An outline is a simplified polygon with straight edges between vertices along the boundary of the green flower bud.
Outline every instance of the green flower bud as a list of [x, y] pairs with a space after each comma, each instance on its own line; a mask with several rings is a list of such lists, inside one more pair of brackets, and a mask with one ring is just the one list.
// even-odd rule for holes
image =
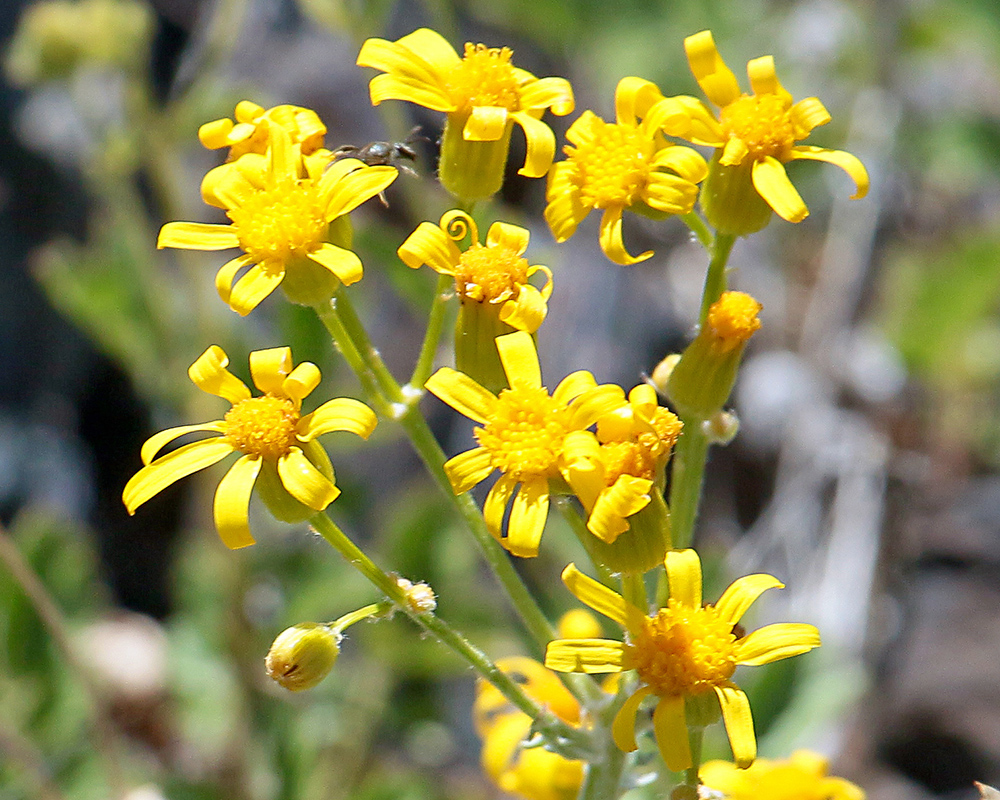
[[316, 686], [331, 670], [339, 655], [339, 646], [342, 635], [327, 625], [308, 622], [298, 624], [283, 631], [274, 641], [265, 659], [265, 666], [268, 676], [290, 691], [302, 691]]

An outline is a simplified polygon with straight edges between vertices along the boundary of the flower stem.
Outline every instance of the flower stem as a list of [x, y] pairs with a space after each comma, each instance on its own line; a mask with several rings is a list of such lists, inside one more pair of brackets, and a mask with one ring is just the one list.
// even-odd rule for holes
[[696, 789], [700, 783], [699, 772], [701, 764], [704, 727], [688, 727], [689, 743], [692, 760], [692, 766], [685, 771], [685, 784]]
[[735, 241], [735, 235], [716, 233], [711, 249], [711, 258], [706, 276], [699, 318], [700, 325], [704, 325], [707, 318], [709, 308], [721, 295], [726, 289], [727, 284], [726, 271], [729, 256]]
[[[585, 522], [569, 496], [556, 496], [554, 504], [564, 519], [570, 526], [579, 541], [589, 553], [588, 542], [594, 536], [586, 527]], [[614, 574], [609, 568], [592, 557], [591, 561], [601, 582], [610, 588], [614, 586], [615, 580]]]
[[701, 245], [707, 250], [711, 250], [713, 241], [712, 234], [708, 226], [702, 218], [695, 210], [689, 213], [681, 216], [682, 220], [695, 235]]
[[672, 460], [670, 494], [670, 505], [673, 549], [681, 549], [689, 547], [693, 538], [694, 528], [699, 506], [709, 443], [699, 419], [685, 419], [683, 431], [677, 443]]
[[433, 365], [433, 359], [443, 332], [446, 307], [446, 302], [452, 294], [453, 278], [446, 274], [439, 277], [425, 335], [417, 362], [410, 380], [410, 386], [415, 389], [422, 389], [430, 375]]
[[371, 604], [342, 616], [332, 623], [328, 623], [329, 627], [338, 632], [342, 631], [356, 623], [370, 618], [384, 616], [390, 613], [394, 609], [395, 605], [392, 601], [382, 601], [377, 603]]

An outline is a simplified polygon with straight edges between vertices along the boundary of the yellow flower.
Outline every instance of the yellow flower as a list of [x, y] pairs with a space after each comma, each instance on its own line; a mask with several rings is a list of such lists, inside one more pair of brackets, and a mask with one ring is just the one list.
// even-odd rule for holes
[[[547, 314], [546, 304], [552, 292], [552, 274], [548, 267], [528, 264], [523, 255], [528, 246], [529, 232], [524, 228], [497, 221], [490, 226], [485, 245], [480, 244], [477, 226], [468, 214], [458, 209], [443, 214], [439, 225], [423, 222], [399, 247], [398, 254], [402, 261], [415, 270], [425, 263], [440, 274], [454, 276], [457, 293], [464, 303], [485, 304], [496, 309], [499, 320], [515, 329], [535, 333]], [[529, 277], [540, 272], [545, 276], [545, 282], [540, 289], [528, 283]], [[471, 245], [463, 251], [456, 245], [471, 232]]]
[[[360, 258], [350, 250], [350, 227], [346, 214], [387, 187], [397, 176], [396, 168], [385, 166], [370, 167], [355, 159], [342, 159], [322, 171], [323, 162], [303, 160], [299, 144], [293, 144], [283, 128], [273, 127], [267, 155], [249, 153], [232, 163], [213, 188], [233, 223], [228, 225], [187, 222], [168, 222], [161, 229], [156, 246], [206, 250], [243, 249], [243, 254], [225, 263], [216, 275], [216, 287], [222, 300], [241, 316], [249, 313], [281, 284], [292, 302], [315, 304], [327, 301], [341, 283], [348, 285], [361, 279], [363, 272]], [[248, 266], [247, 272], [235, 282], [237, 274]]]
[[[716, 48], [711, 32], [706, 30], [685, 39], [685, 48], [691, 71], [705, 94], [720, 110], [717, 117], [698, 99], [682, 96], [668, 99], [658, 110], [657, 119], [667, 133], [719, 149], [716, 156], [720, 167], [749, 167], [753, 188], [780, 217], [791, 222], [803, 221], [809, 210], [789, 179], [784, 164], [794, 160], [820, 160], [841, 167], [855, 181], [856, 189], [852, 199], [863, 198], [869, 189], [869, 178], [860, 160], [847, 152], [796, 143], [806, 138], [814, 128], [829, 122], [830, 115], [818, 98], [812, 97], [795, 102], [777, 79], [773, 56], [765, 56], [748, 61], [747, 69], [753, 94], [741, 93], [736, 77], [724, 63]], [[703, 204], [711, 197], [703, 193]]]
[[[384, 71], [370, 81], [371, 102], [376, 105], [387, 99], [405, 100], [448, 115], [442, 142], [440, 177], [445, 187], [457, 197], [472, 200], [492, 195], [499, 188], [513, 124], [518, 124], [524, 131], [527, 143], [526, 160], [519, 173], [528, 177], [542, 177], [548, 170], [555, 152], [554, 132], [539, 119], [548, 107], [557, 115], [571, 114], [575, 104], [569, 82], [561, 78], [539, 78], [510, 64], [511, 50], [467, 43], [462, 58], [440, 34], [423, 27], [395, 42], [371, 38], [363, 44], [356, 63]], [[484, 147], [484, 143], [495, 143], [498, 147]]]
[[[130, 515], [146, 501], [176, 481], [221, 460], [233, 452], [242, 454], [218, 484], [214, 504], [214, 520], [222, 541], [232, 550], [254, 544], [248, 525], [248, 504], [255, 482], [270, 510], [282, 519], [304, 518], [327, 507], [339, 494], [329, 457], [315, 438], [331, 431], [348, 431], [367, 439], [376, 426], [376, 416], [365, 404], [351, 398], [339, 398], [328, 401], [309, 414], [302, 414], [302, 400], [318, 386], [321, 378], [318, 367], [306, 361], [293, 368], [291, 352], [287, 347], [251, 352], [249, 359], [253, 382], [263, 394], [254, 398], [243, 382], [227, 370], [228, 358], [220, 347], [211, 345], [190, 368], [187, 374], [199, 389], [227, 400], [233, 405], [222, 420], [177, 427], [157, 433], [145, 442], [140, 453], [145, 466], [128, 481], [122, 497]], [[157, 458], [157, 454], [170, 442], [195, 431], [217, 435], [182, 446]]]
[[567, 479], [588, 513], [587, 528], [602, 541], [612, 543], [629, 528], [628, 518], [645, 508], [650, 502], [650, 493], [658, 486], [662, 489], [664, 468], [683, 426], [675, 414], [658, 405], [655, 388], [642, 383], [630, 391], [628, 404], [604, 416], [598, 421], [596, 440], [580, 440], [573, 450], [575, 461], [565, 469]]
[[[484, 771], [502, 791], [533, 800], [571, 800], [577, 796], [582, 782], [584, 765], [582, 761], [567, 759], [542, 747], [524, 748], [523, 744], [530, 734], [532, 719], [509, 703], [493, 685], [481, 680], [477, 684], [476, 698], [473, 709], [473, 719], [478, 733], [483, 740], [481, 759]], [[526, 694], [568, 723], [578, 724], [580, 717], [580, 705], [554, 674], [532, 659], [516, 656], [496, 661], [496, 665], [520, 685]]]
[[723, 793], [728, 800], [865, 800], [865, 792], [859, 787], [843, 778], [828, 776], [828, 761], [822, 755], [806, 750], [798, 750], [790, 758], [783, 760], [758, 759], [748, 769], [740, 769], [734, 764], [723, 761], [710, 761], [701, 766], [700, 773], [701, 782], [707, 787]]
[[671, 594], [667, 606], [650, 617], [613, 591], [579, 572], [571, 563], [562, 574], [563, 581], [578, 599], [622, 625], [627, 630], [624, 642], [601, 639], [563, 639], [549, 643], [544, 664], [554, 670], [567, 672], [610, 673], [634, 669], [640, 681], [639, 689], [628, 698], [614, 719], [612, 733], [617, 746], [625, 751], [635, 751], [635, 718], [641, 702], [650, 694], [657, 697], [652, 723], [658, 747], [668, 768], [680, 772], [692, 764], [685, 713], [686, 702], [710, 698], [715, 693], [737, 764], [744, 769], [755, 760], [756, 743], [748, 697], [730, 680], [738, 664], [757, 666], [805, 652], [820, 645], [819, 633], [813, 625], [790, 623], [772, 624], [739, 638], [733, 628], [762, 591], [783, 586], [775, 577], [760, 573], [735, 580], [715, 605], [703, 605], [701, 563], [694, 549], [668, 551], [665, 561]]
[[571, 126], [566, 135], [571, 145], [564, 148], [568, 160], [554, 164], [550, 171], [547, 185], [545, 217], [558, 243], [566, 241], [592, 209], [602, 209], [599, 238], [602, 249], [609, 259], [619, 264], [634, 264], [653, 256], [652, 250], [633, 258], [625, 249], [622, 237], [622, 214], [626, 209], [658, 218], [671, 214], [685, 214], [691, 211], [698, 195], [697, 183], [706, 176], [707, 166], [702, 156], [692, 149], [668, 143], [660, 133], [654, 119], [646, 117], [652, 106], [663, 97], [656, 85], [638, 78], [628, 77], [620, 81], [615, 93], [616, 123], [608, 123], [587, 110]]
[[[491, 533], [513, 554], [528, 558], [536, 555], [549, 508], [550, 480], [560, 479], [560, 465], [570, 432], [586, 430], [602, 416], [625, 402], [622, 388], [611, 385], [598, 386], [591, 372], [576, 371], [561, 381], [552, 395], [543, 387], [535, 345], [530, 335], [520, 331], [496, 338], [496, 346], [510, 386], [495, 395], [463, 373], [446, 367], [439, 370], [426, 382], [426, 389], [481, 425], [473, 433], [480, 446], [449, 459], [444, 468], [456, 494], [464, 493], [499, 469], [502, 474], [491, 489], [484, 504], [484, 519]], [[507, 536], [503, 535], [503, 521], [509, 504], [511, 508]]]
[[208, 149], [230, 148], [226, 161], [233, 161], [246, 153], [264, 154], [272, 139], [271, 129], [278, 127], [285, 131], [292, 143], [300, 145], [301, 155], [308, 155], [323, 147], [327, 128], [314, 110], [291, 105], [280, 105], [267, 109], [245, 99], [236, 105], [234, 113], [235, 121], [226, 117], [203, 124], [198, 131], [199, 140]]

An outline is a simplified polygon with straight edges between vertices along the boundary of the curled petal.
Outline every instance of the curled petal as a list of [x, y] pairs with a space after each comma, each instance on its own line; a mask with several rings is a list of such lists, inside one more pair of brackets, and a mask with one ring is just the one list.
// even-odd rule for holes
[[737, 663], [753, 666], [758, 666], [807, 652], [821, 644], [819, 632], [814, 626], [802, 623], [776, 623], [756, 630], [738, 641], [735, 655]]
[[443, 367], [436, 371], [425, 383], [425, 388], [440, 399], [476, 422], [484, 423], [491, 417], [497, 402], [497, 397], [468, 376], [451, 368]]
[[735, 624], [763, 592], [772, 588], [785, 588], [783, 584], [776, 578], [768, 574], [754, 574], [739, 578], [728, 587], [715, 605], [716, 609], [724, 620], [731, 624]]
[[578, 192], [572, 180], [576, 170], [567, 162], [561, 162], [554, 165], [549, 172], [546, 194], [547, 203], [544, 213], [544, 217], [557, 242], [562, 243], [570, 238], [591, 209], [582, 203]]
[[365, 404], [352, 398], [336, 398], [323, 404], [310, 414], [301, 418], [298, 425], [298, 435], [301, 441], [310, 441], [323, 434], [336, 431], [346, 431], [367, 439], [374, 430], [377, 424], [376, 414]]
[[785, 220], [795, 223], [800, 222], [808, 216], [808, 209], [789, 179], [782, 163], [771, 155], [753, 163], [752, 178], [755, 189], [774, 211]]
[[592, 674], [618, 672], [622, 671], [623, 645], [620, 641], [601, 639], [562, 639], [549, 642], [545, 656], [545, 667], [560, 672], [581, 672]]
[[423, 221], [407, 238], [396, 251], [399, 257], [409, 268], [416, 269], [425, 264], [440, 274], [453, 275], [461, 256], [460, 250], [449, 236], [437, 225]]
[[310, 394], [319, 384], [321, 380], [321, 374], [319, 368], [311, 362], [302, 362], [293, 369], [283, 381], [277, 394], [281, 394], [292, 400], [296, 409], [300, 409], [302, 400]]
[[134, 514], [137, 508], [164, 489], [178, 480], [218, 462], [234, 451], [233, 447], [223, 438], [214, 438], [185, 445], [165, 455], [141, 469], [129, 480], [124, 489], [122, 497], [129, 514]]
[[693, 549], [667, 551], [665, 561], [669, 582], [670, 599], [676, 600], [684, 607], [695, 609], [702, 608], [702, 576], [700, 559]]
[[293, 364], [291, 349], [287, 347], [277, 347], [250, 352], [249, 360], [252, 380], [257, 388], [262, 392], [278, 396], [281, 392], [283, 382], [292, 370]]
[[789, 107], [792, 102], [792, 97], [784, 88], [777, 77], [773, 56], [764, 56], [748, 61], [747, 70], [753, 93], [757, 95], [774, 94], [781, 98]]
[[237, 274], [241, 269], [254, 263], [254, 257], [244, 254], [231, 260], [222, 266], [216, 274], [215, 283], [218, 294], [223, 301], [228, 304], [231, 294], [233, 283]]
[[618, 536], [630, 528], [626, 518], [642, 510], [650, 501], [649, 493], [653, 485], [651, 480], [622, 474], [616, 479], [615, 483], [600, 494], [587, 521], [587, 528], [596, 536], [606, 542], [614, 542]]
[[704, 103], [696, 98], [684, 95], [665, 98], [652, 107], [642, 126], [661, 130], [669, 135], [678, 137], [697, 144], [718, 147], [723, 145], [723, 134], [720, 124]]
[[521, 88], [520, 97], [520, 104], [523, 109], [538, 109], [551, 108], [553, 115], [564, 116], [574, 111], [575, 103], [571, 85], [565, 78], [549, 77], [532, 81]]
[[560, 405], [567, 405], [573, 400], [588, 391], [597, 388], [595, 377], [588, 370], [577, 370], [567, 376], [558, 384], [552, 398]]
[[530, 334], [520, 331], [496, 337], [495, 341], [500, 359], [511, 388], [538, 388], [542, 387], [540, 366], [534, 342]]
[[494, 468], [490, 451], [484, 448], [478, 447], [460, 454], [448, 460], [443, 467], [456, 495], [461, 494], [469, 490], [490, 475]]
[[735, 686], [715, 686], [715, 691], [720, 703], [724, 722], [733, 753], [734, 761], [738, 767], [745, 769], [751, 765], [756, 757], [756, 741], [749, 701], [745, 693]]
[[212, 421], [212, 422], [174, 427], [157, 433], [150, 437], [142, 446], [140, 455], [143, 465], [149, 465], [163, 447], [170, 442], [186, 434], [194, 432], [209, 432], [220, 433], [224, 432], [225, 424], [221, 421]]
[[740, 97], [741, 93], [736, 77], [726, 65], [719, 54], [710, 31], [706, 30], [688, 37], [684, 41], [685, 50], [691, 71], [705, 94], [716, 106], [723, 107]]
[[702, 155], [692, 148], [680, 146], [672, 146], [660, 149], [655, 155], [651, 162], [651, 167], [655, 169], [669, 169], [681, 177], [692, 183], [699, 183], [708, 175], [708, 166]]
[[467, 120], [463, 129], [463, 138], [467, 141], [498, 141], [503, 137], [507, 129], [509, 118], [509, 112], [505, 107], [493, 106], [473, 106], [472, 111]]
[[635, 738], [635, 719], [641, 702], [651, 693], [651, 687], [643, 686], [630, 696], [616, 714], [612, 724], [612, 736], [617, 747], [624, 752], [634, 752], [638, 747]]
[[855, 183], [856, 190], [850, 199], [861, 199], [867, 194], [869, 187], [869, 177], [866, 169], [858, 158], [847, 152], [811, 146], [801, 145], [792, 148], [790, 156], [791, 161], [805, 159], [823, 161], [839, 167], [845, 171]]
[[622, 209], [619, 205], [605, 209], [600, 223], [599, 238], [601, 248], [607, 257], [615, 263], [622, 265], [629, 265], [642, 262], [653, 256], [653, 251], [646, 251], [635, 257], [631, 256], [625, 249], [622, 236]]
[[597, 581], [582, 573], [571, 563], [562, 572], [562, 580], [569, 590], [582, 602], [626, 628], [627, 623], [631, 618], [630, 604], [620, 595]]
[[237, 549], [251, 545], [255, 542], [249, 530], [248, 509], [251, 493], [263, 462], [259, 457], [244, 456], [236, 461], [220, 482], [215, 493], [213, 512], [216, 528], [224, 544], [230, 549]]
[[678, 772], [688, 769], [692, 764], [687, 725], [685, 719], [685, 702], [682, 695], [672, 697], [661, 697], [654, 711], [653, 722], [655, 738], [662, 757], [668, 768], [673, 771]]
[[555, 153], [555, 135], [547, 124], [534, 117], [527, 111], [514, 112], [511, 116], [516, 123], [523, 129], [526, 140], [526, 155], [524, 165], [518, 170], [518, 174], [533, 178], [537, 178], [545, 176], [552, 164]]
[[543, 300], [547, 302], [552, 293], [553, 281], [552, 271], [548, 267], [541, 265], [532, 265], [528, 270], [528, 278], [539, 272], [545, 275], [545, 282], [539, 290]]
[[586, 428], [595, 423], [600, 417], [613, 412], [627, 403], [622, 387], [612, 384], [602, 384], [576, 398], [572, 404], [573, 413], [571, 422], [573, 428]]
[[157, 249], [168, 248], [189, 249], [213, 251], [240, 247], [236, 226], [206, 223], [184, 222], [168, 222], [160, 230], [157, 241]]
[[795, 124], [801, 131], [801, 135], [796, 136], [797, 139], [802, 139], [815, 128], [828, 123], [832, 117], [818, 98], [811, 97], [798, 101], [792, 108], [792, 117]]
[[502, 541], [503, 535], [503, 521], [506, 509], [517, 485], [517, 480], [507, 475], [502, 475], [490, 490], [484, 503], [483, 509], [485, 522], [489, 531], [498, 541]]
[[616, 123], [620, 125], [636, 126], [639, 119], [645, 117], [649, 110], [654, 104], [663, 99], [662, 93], [655, 84], [647, 80], [636, 77], [625, 77], [620, 80], [616, 88], [615, 95]]
[[280, 261], [269, 265], [259, 264], [255, 265], [244, 275], [240, 278], [232, 288], [228, 301], [231, 308], [242, 316], [246, 316], [277, 288], [283, 280], [285, 275], [285, 267]]
[[537, 557], [539, 545], [547, 518], [549, 503], [549, 491], [547, 477], [523, 481], [513, 501], [508, 527], [508, 536], [502, 543], [506, 549], [514, 555], [521, 557]]
[[698, 196], [698, 186], [685, 179], [665, 172], [655, 172], [650, 175], [646, 188], [644, 200], [652, 208], [670, 214], [688, 214], [693, 208]]
[[490, 247], [501, 247], [512, 251], [518, 256], [523, 255], [529, 245], [529, 231], [522, 227], [498, 221], [493, 223], [487, 232], [486, 245]]
[[324, 475], [310, 462], [299, 448], [293, 447], [277, 460], [277, 471], [282, 484], [292, 497], [313, 510], [321, 511], [337, 498], [340, 491], [331, 480]]
[[740, 138], [732, 137], [727, 140], [723, 148], [723, 151], [718, 162], [724, 166], [732, 166], [741, 164], [749, 153], [749, 149], [746, 143]]
[[530, 333], [535, 333], [543, 322], [547, 313], [547, 304], [540, 291], [535, 287], [529, 284], [520, 287], [516, 299], [505, 302], [501, 308], [499, 317], [500, 321], [516, 329]]
[[359, 257], [352, 251], [324, 241], [319, 247], [309, 253], [309, 258], [332, 273], [345, 285], [350, 285], [360, 280], [363, 276], [363, 266]]
[[227, 370], [229, 359], [220, 346], [212, 345], [192, 364], [188, 371], [189, 377], [198, 388], [207, 393], [224, 398], [233, 404], [249, 398], [251, 393], [248, 387], [238, 378]]

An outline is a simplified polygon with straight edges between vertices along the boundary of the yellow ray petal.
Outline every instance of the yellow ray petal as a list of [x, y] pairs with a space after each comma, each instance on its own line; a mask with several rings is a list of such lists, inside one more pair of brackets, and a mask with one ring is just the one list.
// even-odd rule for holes
[[526, 141], [526, 154], [523, 166], [518, 170], [518, 174], [528, 177], [537, 178], [545, 176], [552, 164], [555, 153], [555, 135], [547, 124], [537, 119], [525, 110], [511, 114], [512, 119], [521, 127], [524, 132]]
[[238, 378], [226, 369], [229, 359], [220, 346], [212, 345], [192, 364], [188, 371], [189, 377], [198, 388], [207, 393], [224, 398], [233, 404], [249, 398], [251, 393], [248, 387]]
[[691, 71], [705, 94], [715, 105], [722, 107], [739, 98], [741, 93], [736, 77], [723, 61], [717, 50], [711, 31], [706, 30], [688, 37], [683, 42]]
[[520, 287], [516, 299], [505, 302], [501, 307], [499, 319], [513, 328], [530, 333], [535, 333], [543, 322], [547, 313], [547, 305], [540, 291], [532, 285], [525, 285]]
[[540, 540], [546, 523], [549, 505], [549, 491], [547, 477], [523, 481], [513, 501], [508, 527], [508, 535], [503, 543], [506, 549], [514, 555], [521, 557], [537, 557]]
[[564, 116], [572, 112], [575, 106], [574, 96], [570, 82], [563, 78], [555, 77], [550, 77], [535, 80], [523, 86], [520, 93], [520, 106], [525, 109], [536, 109], [551, 108], [553, 115]]
[[215, 285], [218, 293], [221, 299], [228, 304], [231, 295], [232, 285], [237, 274], [241, 269], [254, 263], [254, 257], [244, 254], [231, 260], [222, 266], [217, 273], [215, 279]]
[[242, 316], [246, 316], [277, 288], [284, 279], [285, 271], [283, 263], [277, 262], [269, 267], [259, 264], [255, 265], [245, 274], [240, 278], [232, 288], [228, 301], [231, 308]]
[[571, 406], [572, 410], [571, 426], [575, 428], [586, 428], [593, 424], [601, 417], [614, 411], [627, 403], [623, 388], [614, 384], [602, 384], [582, 394], [573, 401]]
[[581, 572], [571, 563], [562, 572], [562, 580], [567, 587], [580, 601], [625, 627], [630, 615], [629, 604], [622, 596]]
[[293, 447], [277, 460], [277, 472], [282, 484], [292, 497], [313, 510], [322, 511], [339, 496], [340, 491], [333, 482], [320, 472], [305, 456], [299, 448]]
[[851, 178], [855, 182], [856, 190], [850, 199], [861, 199], [866, 195], [869, 189], [869, 177], [866, 169], [858, 158], [848, 152], [804, 145], [800, 145], [792, 148], [790, 159], [795, 160], [805, 159], [823, 161], [833, 164], [844, 170]]
[[635, 738], [635, 719], [640, 705], [644, 698], [650, 694], [651, 688], [644, 685], [628, 698], [616, 714], [612, 724], [612, 736], [617, 747], [624, 752], [634, 752], [638, 747]]
[[317, 366], [309, 362], [302, 362], [294, 368], [282, 382], [280, 388], [279, 393], [289, 398], [294, 402], [296, 409], [300, 409], [302, 400], [310, 394], [321, 382], [321, 373]]
[[747, 63], [747, 70], [753, 93], [757, 95], [772, 94], [779, 96], [786, 104], [786, 108], [792, 104], [792, 97], [784, 88], [777, 77], [773, 56], [768, 55], [753, 59]]
[[529, 267], [527, 274], [529, 278], [540, 272], [545, 276], [545, 281], [539, 291], [543, 300], [548, 301], [551, 296], [553, 284], [553, 276], [551, 271], [547, 266], [539, 265], [533, 265]]
[[350, 285], [360, 280], [363, 276], [363, 266], [359, 257], [352, 251], [327, 242], [309, 253], [310, 259], [328, 270], [333, 274], [345, 285]]
[[545, 667], [561, 672], [581, 672], [592, 674], [619, 672], [622, 668], [623, 645], [620, 641], [601, 639], [562, 639], [549, 642], [545, 656]]
[[614, 542], [617, 537], [629, 528], [626, 518], [636, 513], [649, 504], [651, 491], [653, 484], [651, 480], [627, 475], [620, 475], [613, 484], [600, 494], [587, 521], [587, 528], [599, 538], [606, 542]]
[[599, 240], [602, 250], [609, 259], [615, 263], [622, 265], [629, 265], [642, 262], [653, 256], [653, 251], [646, 251], [635, 257], [631, 256], [625, 249], [622, 236], [622, 209], [619, 205], [605, 209], [600, 223]]
[[650, 163], [652, 169], [670, 169], [689, 182], [698, 183], [706, 177], [708, 172], [708, 166], [701, 154], [691, 148], [682, 146], [673, 146], [660, 149], [654, 156]]
[[278, 347], [254, 351], [250, 353], [249, 359], [252, 381], [261, 392], [280, 395], [284, 378], [292, 371], [293, 365], [292, 353], [290, 347]]
[[669, 550], [665, 558], [665, 565], [667, 570], [669, 583], [670, 599], [677, 601], [686, 608], [699, 609], [702, 605], [702, 575], [700, 559], [693, 549]]
[[259, 457], [244, 456], [236, 461], [220, 482], [215, 493], [213, 512], [216, 528], [224, 544], [230, 549], [238, 549], [256, 543], [249, 530], [248, 510], [249, 502], [253, 487], [263, 462]]
[[785, 588], [783, 584], [776, 578], [768, 574], [755, 574], [737, 578], [725, 591], [715, 606], [722, 618], [730, 624], [735, 624], [763, 592], [772, 588]]
[[477, 422], [484, 423], [491, 417], [497, 402], [497, 397], [465, 374], [451, 368], [443, 367], [436, 371], [425, 383], [426, 389], [461, 413]]
[[480, 447], [462, 453], [450, 459], [445, 463], [444, 468], [455, 494], [461, 494], [469, 490], [490, 475], [494, 468], [490, 451], [484, 448]]
[[651, 107], [664, 97], [662, 93], [655, 84], [647, 80], [636, 77], [625, 77], [620, 80], [615, 91], [616, 122], [621, 125], [636, 126], [639, 119], [645, 117]]
[[734, 686], [715, 686], [715, 691], [720, 703], [724, 722], [733, 753], [735, 763], [741, 768], [748, 768], [756, 757], [756, 742], [750, 706], [746, 693]]
[[498, 221], [493, 223], [487, 232], [486, 245], [490, 247], [502, 247], [510, 250], [519, 255], [523, 255], [529, 245], [529, 231], [522, 227]]
[[696, 98], [684, 95], [665, 98], [652, 107], [643, 123], [644, 128], [658, 129], [670, 135], [701, 145], [720, 147], [724, 144], [721, 126], [712, 113], [702, 101]]
[[350, 212], [363, 203], [378, 194], [390, 185], [398, 175], [396, 168], [391, 166], [366, 166], [348, 174], [338, 181], [331, 191], [327, 202], [326, 215], [329, 220]]
[[497, 141], [503, 137], [506, 131], [509, 120], [509, 112], [505, 107], [493, 106], [473, 106], [472, 111], [467, 120], [463, 129], [463, 139], [467, 141]]
[[233, 447], [223, 438], [214, 438], [185, 445], [163, 456], [149, 465], [142, 468], [129, 480], [124, 489], [122, 497], [129, 514], [134, 514], [137, 508], [164, 489], [178, 480], [218, 462], [234, 451]]
[[652, 208], [670, 214], [687, 214], [692, 210], [698, 197], [698, 187], [689, 181], [671, 174], [658, 171], [649, 176], [644, 193], [644, 201]]
[[683, 695], [672, 697], [661, 697], [654, 711], [653, 718], [654, 733], [661, 756], [669, 769], [678, 773], [692, 767], [692, 759], [685, 716], [685, 703]]
[[553, 165], [549, 173], [546, 194], [547, 203], [544, 213], [544, 217], [557, 242], [562, 243], [569, 239], [589, 212], [591, 208], [581, 203], [578, 191], [571, 180], [576, 171], [568, 162], [561, 162]]
[[453, 275], [461, 254], [454, 242], [439, 226], [428, 222], [422, 222], [407, 238], [400, 246], [397, 251], [399, 258], [412, 269], [416, 269], [425, 264], [440, 274]]
[[802, 99], [794, 104], [791, 110], [793, 123], [802, 131], [795, 139], [802, 139], [815, 128], [828, 123], [832, 117], [820, 100], [815, 97]]
[[795, 223], [800, 222], [808, 216], [808, 208], [788, 178], [784, 165], [774, 157], [768, 156], [753, 163], [752, 178], [755, 189], [777, 214], [787, 221]]
[[240, 243], [235, 226], [206, 223], [184, 222], [171, 222], [165, 224], [160, 230], [157, 241], [157, 248], [161, 249], [165, 247], [213, 251], [239, 247]]
[[819, 632], [814, 626], [803, 623], [776, 623], [756, 630], [738, 641], [735, 656], [738, 664], [757, 666], [807, 652], [821, 644]]
[[397, 45], [406, 49], [430, 66], [435, 74], [441, 74], [459, 63], [462, 59], [448, 41], [440, 34], [430, 28], [419, 28], [398, 40]]
[[181, 426], [171, 428], [157, 433], [150, 437], [142, 446], [140, 454], [143, 465], [149, 465], [160, 450], [168, 443], [186, 434], [194, 432], [209, 432], [222, 433], [225, 428], [225, 423], [221, 421], [211, 421], [206, 423]]
[[[396, 42], [375, 38], [368, 39], [363, 44], [356, 61], [358, 65], [379, 69], [423, 84], [427, 84], [428, 88], [439, 88], [438, 68], [434, 64], [455, 63], [459, 60], [457, 54], [445, 41], [443, 46], [432, 42], [429, 29], [420, 29]], [[450, 61], [447, 50], [450, 50], [454, 61]]]
[[352, 398], [336, 398], [323, 404], [310, 414], [303, 416], [298, 425], [298, 437], [304, 441], [310, 441], [323, 434], [336, 431], [346, 431], [367, 439], [377, 426], [377, 418], [373, 410], [365, 404]]
[[540, 366], [534, 342], [530, 334], [520, 331], [496, 337], [495, 341], [500, 359], [511, 388], [538, 388], [542, 386]]
[[501, 475], [489, 492], [483, 506], [484, 520], [489, 531], [498, 541], [503, 541], [503, 522], [507, 507], [517, 485], [517, 480], [507, 475]]
[[369, 85], [370, 98], [372, 105], [376, 106], [385, 100], [402, 100], [415, 103], [431, 110], [448, 113], [455, 109], [455, 105], [447, 93], [437, 85], [389, 74], [383, 74], [373, 77]]
[[718, 162], [724, 166], [732, 166], [741, 164], [749, 153], [748, 145], [742, 139], [735, 137], [731, 137], [725, 142], [722, 153]]
[[566, 376], [558, 385], [553, 394], [553, 398], [559, 405], [568, 405], [572, 400], [588, 391], [597, 388], [595, 377], [588, 370], [578, 370]]

